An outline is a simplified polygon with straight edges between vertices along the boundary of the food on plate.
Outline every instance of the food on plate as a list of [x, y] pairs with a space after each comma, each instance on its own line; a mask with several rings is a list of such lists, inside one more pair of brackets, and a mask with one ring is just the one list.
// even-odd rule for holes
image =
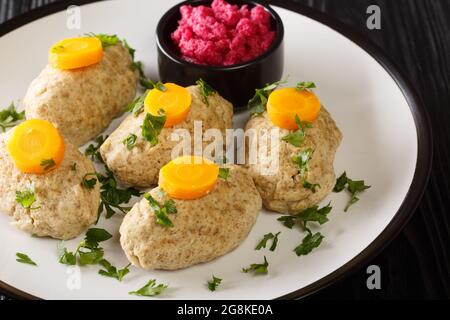
[[[225, 254], [239, 245], [246, 237], [256, 220], [261, 208], [261, 199], [251, 177], [244, 168], [234, 165], [228, 165], [222, 168], [203, 158], [186, 156], [174, 159], [161, 170], [159, 186], [149, 191], [141, 201], [137, 203], [125, 217], [120, 228], [120, 242], [129, 260], [133, 265], [148, 269], [160, 269], [175, 270], [211, 260]], [[210, 190], [211, 180], [213, 172], [215, 175], [215, 185]], [[161, 185], [167, 186], [178, 186], [164, 189]]]
[[[212, 128], [217, 129], [225, 136], [225, 130], [232, 127], [233, 108], [231, 104], [223, 98], [203, 81], [198, 81], [197, 86], [190, 86], [186, 88], [170, 83], [165, 84], [162, 89], [155, 88], [136, 100], [130, 107], [132, 112], [108, 138], [102, 145], [100, 149], [101, 155], [107, 165], [119, 181], [127, 185], [139, 187], [149, 187], [158, 183], [159, 170], [171, 160], [172, 149], [181, 141], [173, 141], [170, 136], [178, 129], [187, 129], [190, 137], [194, 137], [194, 121], [201, 121], [202, 131]], [[206, 145], [210, 142], [199, 142]]]
[[[294, 88], [287, 88], [275, 89], [280, 83], [266, 87], [269, 89], [258, 91], [268, 99], [252, 99], [257, 108], [257, 113], [247, 122], [246, 129], [254, 129], [258, 131], [279, 128], [281, 140], [279, 145], [278, 168], [276, 174], [265, 174], [265, 163], [248, 164], [249, 170], [262, 197], [264, 206], [270, 210], [285, 213], [297, 213], [318, 203], [331, 192], [335, 184], [335, 175], [333, 165], [335, 153], [343, 136], [328, 111], [321, 105], [318, 97], [310, 89], [316, 86], [312, 83], [301, 82]], [[267, 101], [267, 111], [260, 107]]]
[[96, 221], [99, 202], [99, 185], [96, 181], [95, 170], [90, 160], [80, 153], [76, 147], [69, 142], [65, 142], [60, 134], [49, 121], [37, 119], [32, 119], [24, 122], [6, 133], [0, 134], [0, 210], [12, 216], [14, 220], [13, 225], [24, 231], [37, 236], [47, 236], [59, 239], [68, 239], [78, 236], [90, 225]]
[[120, 114], [125, 106], [135, 97], [139, 73], [133, 66], [133, 54], [134, 50], [129, 48], [125, 41], [121, 41], [115, 36], [97, 35], [65, 39], [53, 45], [49, 51], [49, 62], [37, 78], [33, 80], [28, 89], [23, 102], [25, 107], [27, 120], [33, 118], [49, 120], [60, 131], [67, 140], [78, 146], [82, 145], [97, 135], [108, 126], [112, 119]]
[[217, 66], [227, 66], [247, 62], [264, 54], [271, 46], [275, 38], [275, 32], [271, 27], [271, 15], [260, 5], [250, 8], [246, 5], [240, 6], [230, 4], [224, 0], [214, 0], [210, 7], [202, 5], [197, 6], [185, 5], [180, 7], [181, 18], [178, 23], [178, 27], [171, 35], [172, 39], [179, 50], [182, 59], [198, 64]]

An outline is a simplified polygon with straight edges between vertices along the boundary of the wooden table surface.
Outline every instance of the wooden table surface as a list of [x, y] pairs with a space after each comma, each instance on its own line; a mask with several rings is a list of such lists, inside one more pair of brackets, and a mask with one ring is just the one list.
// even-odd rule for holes
[[[335, 285], [312, 296], [311, 299], [402, 299], [409, 298], [450, 299], [450, 0], [286, 0], [295, 1], [313, 7], [351, 26], [382, 48], [412, 82], [421, 95], [431, 118], [434, 140], [434, 156], [431, 177], [423, 198], [413, 217], [397, 238], [376, 258], [370, 264], [380, 265], [382, 277], [382, 289], [369, 291], [366, 286], [366, 266]], [[58, 0], [0, 0], [0, 23], [32, 9]], [[367, 7], [374, 4], [381, 8], [381, 30], [370, 30], [366, 27]]]

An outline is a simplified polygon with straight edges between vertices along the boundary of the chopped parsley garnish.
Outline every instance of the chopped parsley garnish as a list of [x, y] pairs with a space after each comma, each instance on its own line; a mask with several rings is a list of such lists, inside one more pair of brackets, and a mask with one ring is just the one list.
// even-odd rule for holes
[[311, 183], [305, 180], [303, 182], [303, 187], [307, 189], [309, 189], [314, 193], [318, 192], [317, 191], [317, 187], [318, 188], [322, 187], [319, 185], [321, 184]]
[[160, 294], [169, 286], [162, 284], [160, 284], [156, 285], [156, 281], [155, 279], [151, 279], [143, 287], [136, 291], [129, 292], [130, 295], [147, 296], [155, 296]]
[[[89, 190], [95, 189], [94, 188], [97, 182], [97, 174], [95, 173], [88, 173], [83, 176], [82, 182], [81, 182], [83, 187]], [[88, 178], [92, 176], [94, 177], [90, 179]]]
[[307, 234], [303, 239], [301, 244], [297, 246], [294, 250], [298, 256], [307, 254], [320, 245], [324, 237], [320, 232], [313, 234], [307, 226], [307, 222], [316, 222], [322, 225], [328, 221], [328, 214], [331, 212], [332, 208], [329, 203], [328, 205], [319, 209], [317, 205], [306, 209], [296, 214], [287, 216], [283, 216], [277, 219], [278, 221], [282, 222], [285, 227], [291, 228], [297, 223], [299, 223], [307, 233]]
[[322, 242], [324, 238], [324, 236], [319, 232], [313, 234], [310, 229], [306, 228], [306, 232], [308, 233], [303, 239], [301, 244], [297, 246], [294, 250], [297, 255], [297, 256], [306, 255], [310, 253], [313, 249], [319, 247]]
[[76, 258], [78, 254], [78, 262], [80, 266], [89, 265], [94, 265], [99, 263], [103, 259], [104, 251], [99, 245], [99, 243], [107, 240], [113, 237], [112, 235], [104, 229], [94, 228], [90, 228], [86, 233], [84, 240], [80, 242], [75, 251], [76, 252], [69, 252], [65, 247], [62, 241], [58, 246], [59, 262], [63, 264], [70, 265], [75, 265], [77, 260]]
[[216, 290], [217, 288], [221, 283], [222, 279], [214, 276], [213, 274], [212, 276], [212, 280], [208, 281], [207, 284], [209, 290], [212, 291], [212, 292]]
[[21, 205], [24, 209], [28, 209], [33, 210], [37, 209], [40, 207], [32, 208], [32, 206], [36, 201], [34, 185], [31, 185], [22, 191], [16, 191], [16, 202]]
[[308, 91], [310, 89], [316, 88], [316, 86], [314, 82], [298, 82], [296, 86], [296, 89], [299, 91]]
[[42, 166], [44, 170], [47, 171], [55, 167], [56, 165], [55, 161], [51, 158], [49, 159], [43, 159], [40, 164], [41, 168]]
[[16, 253], [17, 260], [16, 258], [16, 260], [17, 262], [32, 265], [37, 266], [37, 264], [27, 255], [23, 253]]
[[349, 201], [344, 210], [344, 212], [347, 212], [349, 208], [360, 199], [356, 196], [360, 193], [371, 187], [366, 185], [365, 184], [364, 180], [353, 180], [347, 177], [346, 172], [344, 172], [339, 178], [338, 176], [335, 186], [333, 190], [335, 192], [340, 192], [346, 188], [349, 193], [350, 193], [351, 197]]
[[298, 115], [295, 115], [295, 121], [298, 127], [298, 130], [283, 137], [282, 140], [291, 144], [295, 146], [295, 147], [299, 147], [303, 144], [305, 137], [305, 129], [308, 128], [312, 128], [312, 127], [311, 123], [307, 122], [303, 122], [299, 119]]
[[319, 209], [318, 205], [313, 206], [302, 211], [298, 213], [291, 215], [283, 216], [277, 219], [279, 221], [283, 223], [283, 225], [291, 229], [295, 224], [297, 222], [301, 222], [305, 228], [307, 222], [316, 222], [322, 225], [328, 221], [328, 215], [332, 209], [330, 202], [328, 205]]
[[292, 160], [298, 165], [300, 178], [304, 181], [306, 173], [308, 171], [309, 167], [309, 161], [311, 158], [313, 154], [314, 150], [310, 148], [307, 149], [300, 152], [296, 155], [292, 157]]
[[164, 92], [165, 91], [167, 90], [163, 83], [159, 81], [155, 82], [145, 76], [145, 74], [143, 70], [143, 65], [141, 61], [134, 61], [131, 65], [132, 70], [137, 70], [139, 74], [139, 82], [142, 87], [146, 89], [156, 89]]
[[247, 105], [249, 109], [252, 109], [251, 114], [254, 115], [261, 115], [265, 110], [266, 112], [266, 107], [269, 95], [280, 85], [286, 82], [286, 80], [281, 80], [274, 83], [266, 85], [264, 88], [259, 89], [255, 89], [255, 95], [249, 100], [248, 105]]
[[135, 134], [130, 133], [127, 137], [127, 138], [122, 141], [122, 142], [126, 147], [128, 150], [132, 150], [134, 147], [136, 143], [137, 137]]
[[126, 106], [125, 111], [127, 112], [131, 112], [136, 118], [144, 109], [144, 103], [147, 93], [144, 94], [138, 97]]
[[201, 93], [202, 94], [204, 103], [209, 107], [209, 102], [208, 97], [212, 94], [216, 92], [216, 90], [214, 89], [202, 79], [200, 77], [200, 79], [196, 81], [196, 85], [199, 86]]
[[278, 241], [278, 237], [281, 232], [279, 232], [274, 235], [275, 234], [271, 233], [265, 234], [263, 238], [258, 244], [255, 248], [255, 250], [259, 250], [263, 248], [266, 248], [267, 242], [270, 240], [272, 240], [272, 245], [271, 245], [269, 250], [272, 251], [273, 251], [276, 249]]
[[359, 199], [356, 195], [370, 188], [372, 186], [366, 186], [364, 182], [364, 180], [355, 181], [350, 179], [348, 179], [348, 184], [347, 189], [350, 193], [351, 194], [351, 198], [344, 210], [344, 212], [347, 212], [350, 206], [356, 203]]
[[228, 178], [230, 173], [230, 169], [228, 168], [219, 168], [219, 172], [218, 176], [222, 179], [227, 180]]
[[105, 211], [107, 220], [115, 214], [114, 208], [125, 214], [132, 208], [130, 207], [125, 207], [121, 204], [126, 204], [130, 201], [132, 196], [139, 197], [141, 194], [137, 189], [129, 187], [130, 188], [122, 189], [118, 188], [117, 182], [112, 172], [105, 166], [106, 174], [104, 175], [97, 173], [97, 178], [100, 183], [100, 200], [101, 200], [98, 211], [98, 219], [103, 211]]
[[155, 116], [149, 113], [146, 114], [145, 118], [141, 127], [142, 129], [142, 137], [149, 142], [152, 147], [158, 143], [158, 137], [160, 133], [163, 128], [166, 121], [166, 116], [163, 110], [160, 110], [159, 115]]
[[266, 257], [264, 255], [264, 262], [259, 264], [252, 264], [247, 268], [243, 268], [242, 271], [246, 273], [251, 272], [255, 273], [256, 274], [267, 274], [268, 272], [268, 268], [269, 264], [267, 261]]
[[121, 282], [125, 275], [126, 275], [130, 272], [129, 269], [131, 263], [130, 263], [122, 269], [119, 269], [119, 270], [108, 261], [105, 259], [100, 260], [100, 264], [104, 269], [99, 270], [98, 272], [99, 274], [107, 277], [111, 277], [116, 279]]
[[4, 133], [7, 128], [14, 127], [21, 119], [22, 121], [25, 117], [25, 112], [23, 111], [19, 113], [17, 111], [13, 102], [11, 102], [9, 106], [6, 108], [0, 111], [0, 128]]
[[102, 43], [102, 47], [105, 48], [111, 46], [116, 45], [120, 42], [121, 42], [117, 35], [113, 35], [103, 34], [102, 33], [98, 34], [92, 33], [87, 33], [89, 34], [85, 34], [89, 37], [94, 37], [98, 38], [101, 42]]
[[108, 136], [103, 137], [102, 135], [99, 136], [94, 139], [95, 144], [91, 144], [87, 147], [85, 151], [85, 155], [89, 157], [92, 161], [100, 163], [103, 163], [103, 160], [99, 151], [99, 150], [101, 146], [108, 137]]
[[175, 203], [172, 199], [166, 200], [162, 206], [158, 201], [156, 201], [149, 193], [145, 193], [144, 197], [149, 203], [150, 207], [153, 209], [156, 220], [156, 223], [164, 227], [174, 227], [173, 223], [168, 216], [168, 214], [174, 214], [178, 212], [176, 208]]
[[76, 172], [77, 170], [77, 163], [74, 162], [71, 167], [71, 171], [72, 171]]

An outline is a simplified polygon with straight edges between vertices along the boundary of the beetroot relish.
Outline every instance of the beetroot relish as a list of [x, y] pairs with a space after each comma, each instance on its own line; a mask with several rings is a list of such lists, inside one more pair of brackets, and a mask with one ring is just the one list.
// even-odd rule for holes
[[270, 24], [271, 16], [262, 6], [255, 6], [250, 10], [246, 4], [240, 8], [236, 5], [232, 5], [223, 0], [213, 0], [211, 7], [183, 5], [180, 9], [181, 19], [176, 30], [171, 36], [173, 40], [178, 47], [184, 60], [198, 64], [217, 66], [229, 66], [253, 60], [267, 51], [275, 39], [275, 32], [271, 30]]

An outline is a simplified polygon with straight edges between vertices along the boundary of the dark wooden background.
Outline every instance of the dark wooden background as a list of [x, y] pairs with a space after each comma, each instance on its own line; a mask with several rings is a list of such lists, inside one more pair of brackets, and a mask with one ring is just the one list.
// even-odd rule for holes
[[[431, 178], [423, 199], [415, 215], [402, 232], [371, 264], [380, 265], [382, 277], [382, 289], [369, 291], [366, 286], [366, 266], [337, 284], [312, 296], [311, 299], [450, 299], [450, 293], [450, 0], [286, 0], [295, 1], [313, 7], [351, 26], [382, 48], [410, 79], [421, 95], [429, 112], [433, 128], [435, 150]], [[32, 9], [58, 0], [0, 0], [0, 23]], [[373, 4], [380, 6], [382, 19], [381, 30], [370, 30], [366, 29], [367, 7]]]

